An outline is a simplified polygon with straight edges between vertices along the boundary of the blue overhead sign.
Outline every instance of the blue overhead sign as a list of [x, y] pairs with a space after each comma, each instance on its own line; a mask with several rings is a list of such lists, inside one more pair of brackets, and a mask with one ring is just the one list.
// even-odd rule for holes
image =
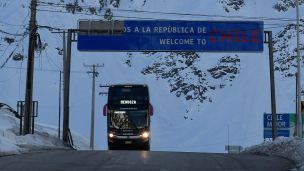
[[263, 21], [181, 21], [134, 21], [128, 20], [124, 22], [124, 35], [78, 35], [78, 51], [133, 51], [137, 52], [144, 51], [190, 51], [213, 52], [263, 52]]

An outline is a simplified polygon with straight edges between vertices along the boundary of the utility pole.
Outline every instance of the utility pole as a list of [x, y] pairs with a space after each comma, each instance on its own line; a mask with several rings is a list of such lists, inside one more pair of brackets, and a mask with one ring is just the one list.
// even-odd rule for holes
[[299, 125], [299, 129], [298, 133], [300, 138], [303, 138], [303, 121], [302, 117], [301, 102], [301, 84], [300, 69], [301, 65], [300, 60], [300, 43], [299, 26], [299, 4], [298, 0], [297, 1], [297, 57], [297, 68], [298, 86], [298, 111]]
[[69, 99], [70, 81], [70, 75], [71, 61], [71, 57], [72, 41], [73, 43], [72, 36], [73, 32], [70, 28], [68, 31], [66, 55], [66, 58], [64, 72], [64, 106], [63, 125], [63, 130], [62, 139], [64, 142], [68, 142], [69, 123]]
[[63, 88], [64, 90], [64, 85], [65, 75], [66, 61], [66, 40], [64, 39], [66, 39], [65, 35], [65, 31], [63, 31], [63, 77], [64, 75], [63, 82]]
[[94, 117], [95, 95], [95, 77], [99, 77], [98, 76], [99, 73], [95, 71], [95, 67], [104, 67], [104, 65], [85, 65], [84, 63], [84, 67], [93, 67], [93, 71], [88, 71], [88, 73], [93, 73], [93, 77], [92, 90], [92, 106], [91, 123], [91, 128], [90, 143], [90, 147], [93, 151], [94, 149]]
[[[68, 80], [67, 78], [66, 80], [67, 76], [65, 75], [69, 74], [70, 70], [71, 55], [69, 54], [69, 58], [67, 58], [66, 39], [66, 32], [64, 31], [62, 32], [50, 32], [53, 33], [63, 33], [63, 71], [60, 73], [63, 73], [63, 78], [62, 82], [63, 86], [63, 93], [64, 101], [63, 99], [64, 104], [64, 108], [63, 125], [63, 131], [62, 140], [65, 142], [67, 142], [68, 138], [68, 134], [69, 124], [68, 119], [69, 121], [69, 108], [68, 103], [69, 99], [69, 87], [70, 86], [65, 87], [65, 85], [66, 81], [69, 86], [69, 78]], [[71, 49], [71, 33], [69, 30], [68, 35], [69, 39], [70, 38], [68, 41], [68, 48], [70, 53]], [[66, 71], [67, 69], [65, 68], [68, 68], [68, 71]], [[60, 84], [61, 86], [61, 82], [60, 80]], [[60, 102], [61, 104], [61, 100], [59, 100]], [[59, 115], [60, 115], [60, 111], [59, 111]], [[61, 110], [61, 106], [60, 109], [58, 109]], [[59, 127], [60, 129], [60, 124]], [[68, 60], [68, 64], [67, 62]], [[68, 75], [68, 79], [69, 77]], [[59, 132], [58, 134], [60, 134]], [[60, 75], [61, 77], [61, 74]], [[61, 92], [61, 89], [60, 90]]]
[[298, 114], [297, 116], [298, 112], [298, 108], [297, 106], [298, 104], [297, 102], [298, 98], [297, 100], [298, 96], [297, 94], [298, 92], [298, 88], [297, 90], [298, 86], [297, 88], [298, 82], [297, 77], [297, 73], [295, 73], [296, 81], [296, 113], [295, 122], [295, 126], [294, 137], [297, 136], [298, 136]]
[[62, 73], [60, 70], [60, 75], [59, 90], [59, 117], [58, 132], [58, 139], [60, 139], [60, 125], [61, 111], [61, 73]]
[[[273, 57], [273, 50], [272, 35], [272, 31], [264, 31], [265, 35], [265, 41], [264, 43], [268, 43], [269, 45], [269, 57], [270, 71], [270, 75], [271, 93], [271, 102], [272, 120], [272, 134], [273, 142], [277, 137], [277, 125], [276, 108], [275, 90], [274, 74]], [[267, 36], [266, 35], [268, 35], [268, 42], [266, 39]]]
[[37, 0], [32, 0], [31, 3], [31, 15], [29, 31], [30, 31], [29, 36], [29, 42], [28, 59], [27, 72], [26, 87], [25, 106], [24, 124], [23, 135], [30, 134], [31, 134], [31, 124], [32, 106], [33, 86], [34, 65], [34, 45], [36, 37], [36, 12]]

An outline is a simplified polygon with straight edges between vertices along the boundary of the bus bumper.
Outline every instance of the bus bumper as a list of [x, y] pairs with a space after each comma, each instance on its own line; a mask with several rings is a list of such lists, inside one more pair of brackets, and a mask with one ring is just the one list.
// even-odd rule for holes
[[149, 138], [143, 138], [140, 136], [115, 136], [117, 137], [109, 138], [108, 139], [108, 145], [134, 145], [149, 144]]

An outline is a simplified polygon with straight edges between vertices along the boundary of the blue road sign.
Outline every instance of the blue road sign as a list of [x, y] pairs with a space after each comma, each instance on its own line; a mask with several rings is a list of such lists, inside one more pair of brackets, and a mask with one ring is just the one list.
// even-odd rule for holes
[[213, 52], [263, 52], [263, 21], [181, 21], [136, 21], [128, 20], [124, 22], [124, 35], [78, 35], [78, 51], [133, 51], [137, 52], [144, 51], [190, 51]]
[[[290, 126], [290, 114], [276, 114], [277, 118], [276, 117], [277, 124], [277, 128], [289, 128]], [[264, 114], [264, 128], [272, 128], [272, 114]]]
[[[290, 137], [290, 130], [277, 130], [277, 136], [280, 137], [281, 136], [286, 137]], [[272, 138], [272, 130], [264, 130], [264, 138]]]

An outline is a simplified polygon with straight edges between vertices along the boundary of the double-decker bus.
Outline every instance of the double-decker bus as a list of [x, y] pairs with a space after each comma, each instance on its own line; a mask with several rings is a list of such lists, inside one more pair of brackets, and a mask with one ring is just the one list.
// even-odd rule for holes
[[149, 151], [150, 149], [151, 136], [150, 133], [150, 118], [153, 114], [153, 107], [150, 103], [149, 96], [149, 87], [145, 84], [119, 84], [115, 85], [110, 85], [108, 92], [108, 103], [104, 106], [103, 111], [104, 116], [107, 116], [107, 131], [108, 149], [111, 150], [115, 149], [118, 147], [123, 147], [134, 146], [141, 149]]

